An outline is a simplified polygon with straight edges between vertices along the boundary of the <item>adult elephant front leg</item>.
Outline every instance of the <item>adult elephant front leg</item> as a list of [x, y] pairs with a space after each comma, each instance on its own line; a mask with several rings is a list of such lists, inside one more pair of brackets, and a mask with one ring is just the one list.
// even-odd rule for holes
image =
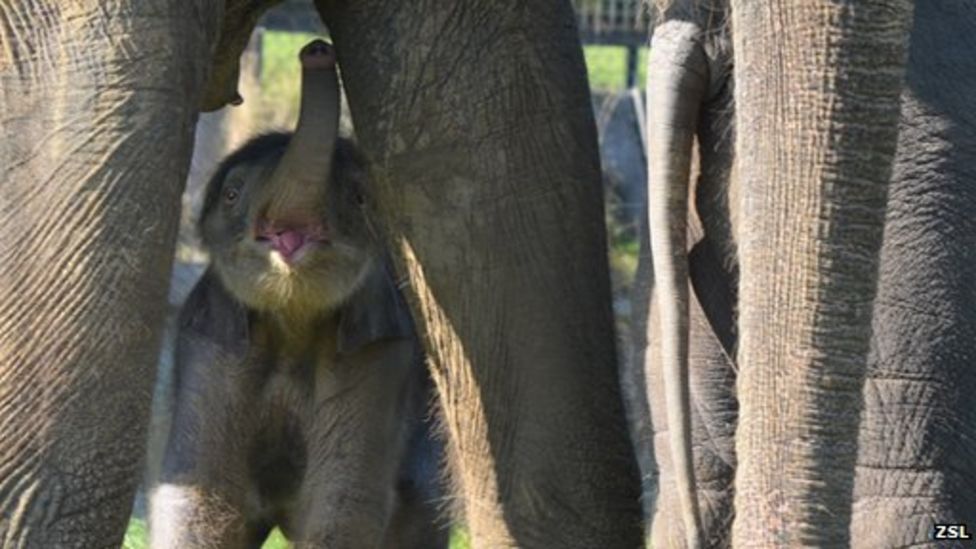
[[199, 1], [190, 15], [184, 2], [123, 2], [106, 11], [93, 2], [51, 3], [5, 3], [0, 14], [0, 227], [0, 515], [0, 547], [101, 547], [120, 544], [138, 479], [182, 187], [187, 170], [194, 121], [209, 63], [199, 53], [210, 50], [222, 9]]
[[848, 546], [861, 393], [865, 377], [887, 191], [895, 147], [911, 2], [775, 2], [740, 0], [733, 2], [737, 132], [737, 168], [744, 195], [741, 232], [740, 341], [738, 391], [740, 410], [736, 449], [734, 546]]
[[449, 458], [467, 524], [478, 547], [635, 547], [641, 542], [638, 476], [627, 436], [615, 363], [599, 165], [585, 72], [573, 11], [569, 2], [399, 2], [322, 0], [317, 4], [333, 34], [359, 138], [373, 163], [375, 186], [371, 191], [402, 270], [410, 279], [409, 297], [423, 333], [449, 437]]

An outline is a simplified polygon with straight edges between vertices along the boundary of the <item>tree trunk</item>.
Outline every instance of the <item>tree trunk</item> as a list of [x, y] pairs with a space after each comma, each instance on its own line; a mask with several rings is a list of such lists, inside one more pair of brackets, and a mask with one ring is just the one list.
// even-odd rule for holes
[[368, 0], [347, 3], [320, 0], [319, 6], [334, 37], [358, 137], [372, 164], [371, 198], [386, 229], [400, 272], [410, 277], [407, 294], [429, 355], [449, 443], [449, 460], [463, 513], [476, 547], [635, 547], [641, 543], [639, 482], [624, 420], [615, 355], [597, 143], [574, 13], [569, 2], [395, 2]]
[[888, 182], [894, 153], [911, 5], [907, 0], [884, 2], [803, 2], [739, 0], [733, 3], [737, 125], [737, 163], [743, 190], [741, 256], [739, 382], [740, 417], [736, 437], [737, 469], [733, 539], [734, 546], [844, 546], [848, 544], [857, 434]]
[[141, 469], [154, 374], [180, 208], [180, 195], [187, 172], [194, 124], [209, 65], [200, 53], [210, 51], [220, 21], [221, 7], [196, 6], [192, 16], [180, 2], [124, 3], [104, 12], [96, 3], [14, 3], [0, 10], [0, 231], [0, 456], [0, 547], [119, 546]]

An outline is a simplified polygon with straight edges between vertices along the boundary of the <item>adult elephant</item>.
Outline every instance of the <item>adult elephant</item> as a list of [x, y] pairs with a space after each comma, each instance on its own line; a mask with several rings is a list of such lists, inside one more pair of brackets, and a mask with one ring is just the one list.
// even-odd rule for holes
[[[322, 1], [316, 4], [333, 34], [360, 141], [372, 163], [375, 184], [369, 193], [388, 236], [428, 350], [447, 433], [453, 480], [468, 527], [478, 546], [633, 547], [640, 543], [638, 478], [626, 431], [617, 379], [597, 144], [574, 12], [569, 2]], [[261, 10], [274, 2], [142, 0], [116, 2], [6, 2], [0, 10], [0, 165], [4, 169], [0, 194], [0, 304], [0, 546], [109, 546], [120, 542], [138, 477], [180, 203], [198, 110], [236, 102], [237, 59]]]
[[[709, 546], [728, 543], [728, 522], [713, 519], [731, 517], [730, 492], [709, 493], [714, 472], [707, 449], [717, 448], [729, 457], [722, 481], [731, 480], [731, 468], [740, 463], [735, 485], [736, 526], [731, 539], [738, 544], [810, 541], [870, 547], [924, 544], [936, 535], [935, 525], [976, 521], [973, 479], [976, 475], [976, 417], [965, 401], [976, 387], [974, 323], [974, 226], [967, 212], [976, 206], [976, 190], [970, 189], [976, 152], [976, 121], [964, 97], [976, 82], [976, 62], [970, 54], [976, 23], [976, 9], [964, 2], [918, 2], [910, 32], [906, 82], [901, 98], [898, 141], [886, 210], [880, 179], [863, 177], [845, 183], [840, 168], [822, 169], [832, 161], [850, 169], [860, 156], [871, 163], [887, 157], [893, 134], [865, 137], [881, 117], [891, 116], [890, 88], [901, 42], [894, 26], [876, 67], [843, 71], [834, 78], [792, 87], [796, 103], [807, 103], [817, 90], [879, 79], [857, 97], [807, 112], [826, 121], [829, 140], [786, 141], [776, 156], [767, 136], [776, 134], [775, 122], [802, 125], [803, 111], [770, 93], [785, 81], [756, 77], [755, 68], [790, 64], [816, 74], [817, 59], [805, 59], [803, 51], [740, 52], [741, 46], [763, 42], [770, 28], [764, 15], [737, 3], [735, 23], [737, 125], [736, 153], [741, 186], [725, 172], [710, 180], [708, 165], [727, 165], [732, 151], [710, 146], [716, 123], [725, 124], [725, 111], [710, 108], [710, 97], [731, 84], [729, 78], [715, 80], [716, 57], [708, 45], [723, 33], [722, 2], [705, 11], [680, 2], [663, 15], [654, 37], [663, 55], [650, 62], [649, 88], [659, 92], [649, 107], [678, 130], [655, 135], [650, 146], [665, 155], [665, 166], [651, 182], [661, 215], [682, 227], [687, 205], [674, 197], [685, 196], [691, 134], [699, 139], [703, 176], [698, 180], [695, 207], [715, 255], [692, 254], [689, 263], [693, 285], [690, 364], [693, 410], [721, 411], [712, 417], [699, 413], [690, 442], [695, 448], [694, 464], [677, 477], [704, 479], [704, 484], [663, 482], [657, 518], [684, 512], [682, 521], [653, 522], [652, 533], [665, 539], [679, 539], [694, 519], [697, 494]], [[732, 379], [694, 353], [737, 320], [724, 312], [735, 298], [736, 266], [742, 264], [738, 396], [742, 404], [734, 453], [730, 438], [700, 435], [730, 430]], [[797, 253], [786, 240], [803, 233], [848, 246], [840, 255]], [[831, 196], [842, 197], [842, 204], [786, 194], [810, 174], [821, 176]], [[657, 296], [679, 310], [666, 325], [671, 341], [681, 346], [682, 291]], [[842, 5], [840, 15], [867, 23], [867, 33], [889, 23], [869, 6], [848, 12]], [[813, 159], [795, 154], [799, 147], [832, 142], [847, 149]], [[777, 170], [792, 166], [791, 177], [770, 188], [755, 168]], [[665, 255], [684, 248], [676, 230], [659, 242]], [[695, 333], [694, 311], [700, 301], [712, 324]], [[672, 477], [671, 447], [660, 450], [663, 481]], [[656, 262], [679, 282], [686, 259], [679, 255], [675, 268]], [[880, 243], [880, 212], [884, 212], [884, 239], [878, 256], [866, 243]], [[841, 125], [823, 114], [847, 111], [850, 117]], [[657, 372], [662, 360], [650, 351], [647, 370]], [[819, 311], [807, 310], [812, 292], [820, 293]], [[880, 265], [876, 300], [871, 301], [876, 264]], [[857, 44], [859, 35], [839, 34], [841, 40]], [[667, 361], [680, 368], [684, 359], [674, 354]], [[680, 487], [691, 494], [681, 502]], [[864, 330], [870, 315], [872, 331]]]

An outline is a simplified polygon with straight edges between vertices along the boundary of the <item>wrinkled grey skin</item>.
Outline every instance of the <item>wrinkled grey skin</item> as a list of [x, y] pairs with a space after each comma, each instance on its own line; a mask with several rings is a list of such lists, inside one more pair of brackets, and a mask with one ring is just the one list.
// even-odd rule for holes
[[[606, 254], [606, 232], [595, 129], [573, 8], [569, 2], [436, 1], [398, 6], [386, 0], [329, 1], [316, 2], [334, 38], [357, 135], [370, 160], [370, 192], [392, 248], [396, 269], [411, 282], [404, 293], [420, 326], [448, 437], [447, 454], [457, 509], [476, 547], [635, 547], [641, 542], [638, 476], [625, 424], [616, 361]], [[496, 108], [505, 113], [505, 120], [490, 121]]]
[[859, 547], [904, 546], [930, 541], [936, 523], [976, 523], [976, 409], [971, 405], [976, 386], [976, 242], [976, 185], [976, 112], [973, 108], [972, 90], [976, 89], [976, 7], [972, 2], [919, 0], [916, 5], [896, 156], [889, 197], [881, 257], [879, 289], [874, 305], [873, 336], [865, 387], [854, 495], [851, 541]]
[[[971, 496], [976, 470], [976, 419], [966, 401], [976, 388], [971, 358], [976, 352], [973, 279], [974, 229], [970, 216], [976, 197], [971, 184], [976, 157], [976, 123], [967, 98], [976, 80], [976, 65], [971, 54], [976, 23], [976, 9], [964, 2], [918, 2], [912, 27], [896, 154], [885, 219], [878, 283], [853, 478], [849, 539], [854, 547], [879, 547], [932, 543], [934, 524], [976, 521], [976, 502]], [[730, 543], [732, 479], [736, 460], [731, 436], [736, 421], [735, 370], [704, 349], [736, 350], [735, 304], [738, 260], [732, 226], [738, 226], [735, 186], [726, 172], [709, 191], [705, 175], [698, 179], [694, 212], [700, 217], [706, 237], [696, 244], [692, 236], [688, 266], [691, 282], [689, 357], [695, 474], [707, 547]], [[714, 72], [708, 39], [720, 30], [700, 31], [701, 60], [689, 70], [700, 83], [702, 103], [678, 104], [695, 113], [702, 171], [707, 174], [709, 162], [728, 166], [733, 150], [704, 147], [710, 136], [731, 134], [730, 120], [709, 107], [708, 96], [732, 82], [716, 85], [706, 76]], [[671, 520], [681, 509], [674, 490], [667, 440], [655, 440], [656, 461], [661, 470], [661, 485], [650, 530], [655, 545], [674, 546], [686, 537], [680, 520]], [[656, 376], [654, 327], [658, 317], [650, 313], [650, 347], [636, 367], [635, 376], [646, 365], [652, 421], [656, 431], [667, 424]], [[642, 253], [641, 277], [651, 275], [646, 255]], [[644, 288], [638, 303], [650, 303], [650, 288]], [[702, 244], [719, 241], [707, 255]], [[707, 20], [698, 18], [699, 29], [709, 29]], [[680, 14], [684, 3], [677, 3], [672, 14]], [[639, 320], [649, 317], [642, 311], [636, 311]]]
[[[639, 544], [640, 526], [636, 468], [626, 432], [616, 368], [598, 154], [582, 53], [570, 2], [323, 0], [315, 3], [336, 42], [352, 114], [372, 174], [367, 195], [391, 254], [428, 357], [445, 423], [457, 511], [463, 515], [476, 546], [621, 547]], [[233, 77], [253, 19], [273, 1], [156, 0], [143, 2], [30, 2], [14, 0], [0, 10], [0, 255], [0, 513], [0, 546], [116, 547], [122, 538], [139, 475], [180, 205], [198, 109], [212, 110], [237, 100]]]
[[[153, 547], [245, 547], [258, 545], [276, 524], [292, 542], [334, 547], [382, 547], [446, 547], [446, 528], [437, 528], [436, 503], [437, 467], [428, 467], [429, 427], [424, 423], [430, 391], [408, 314], [387, 273], [357, 201], [363, 171], [349, 141], [339, 140], [322, 219], [332, 236], [326, 248], [309, 250], [284, 277], [315, 276], [339, 281], [320, 299], [329, 305], [311, 316], [295, 316], [296, 299], [267, 299], [260, 310], [246, 305], [223, 281], [234, 278], [271, 278], [277, 275], [271, 262], [261, 269], [246, 264], [275, 253], [254, 239], [256, 220], [276, 191], [270, 180], [287, 147], [289, 134], [271, 134], [249, 142], [225, 161], [210, 184], [210, 203], [201, 221], [205, 241], [216, 263], [197, 285], [181, 311], [176, 363], [174, 416], [160, 483], [151, 499], [151, 524]], [[364, 252], [352, 270], [362, 272], [344, 279], [340, 271], [344, 245]], [[239, 193], [234, 205], [225, 201], [230, 190]], [[232, 288], [247, 287], [250, 280], [236, 280]]]

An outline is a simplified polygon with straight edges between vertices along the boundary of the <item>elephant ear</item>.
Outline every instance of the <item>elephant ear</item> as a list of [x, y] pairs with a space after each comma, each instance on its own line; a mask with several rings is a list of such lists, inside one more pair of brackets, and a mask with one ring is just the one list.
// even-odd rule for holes
[[181, 337], [188, 337], [214, 345], [220, 352], [231, 357], [242, 358], [247, 354], [249, 337], [247, 309], [230, 295], [223, 286], [213, 269], [208, 269], [189, 295], [181, 310], [180, 317], [180, 325]]
[[352, 353], [371, 343], [388, 339], [400, 339], [412, 337], [414, 333], [413, 323], [405, 302], [396, 287], [389, 270], [385, 262], [371, 270], [363, 284], [340, 309], [337, 343], [338, 352], [344, 354]]

